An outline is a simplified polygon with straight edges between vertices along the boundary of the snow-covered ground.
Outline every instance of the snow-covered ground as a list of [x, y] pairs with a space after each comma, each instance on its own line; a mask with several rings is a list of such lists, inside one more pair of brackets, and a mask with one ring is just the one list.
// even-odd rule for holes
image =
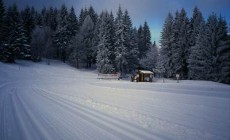
[[78, 70], [58, 61], [52, 61], [50, 65], [46, 65], [45, 62], [35, 63], [24, 61], [17, 61], [17, 64], [6, 64], [0, 63], [0, 140], [62, 140], [91, 139], [95, 140], [112, 139], [116, 140], [121, 139], [169, 139], [182, 140], [186, 139], [197, 140], [197, 139], [218, 140], [230, 139], [230, 86], [214, 82], [196, 81], [181, 81], [179, 82], [167, 80], [165, 84], [160, 81], [152, 83], [134, 83], [127, 81], [119, 80], [98, 80], [97, 75], [95, 71], [90, 71]]

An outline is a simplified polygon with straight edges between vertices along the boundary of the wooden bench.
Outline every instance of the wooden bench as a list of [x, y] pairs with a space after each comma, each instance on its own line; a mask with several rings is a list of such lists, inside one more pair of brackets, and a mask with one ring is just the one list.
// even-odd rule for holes
[[120, 74], [119, 73], [113, 74], [105, 74], [99, 73], [98, 75], [98, 79], [118, 79], [119, 81], [120, 77]]

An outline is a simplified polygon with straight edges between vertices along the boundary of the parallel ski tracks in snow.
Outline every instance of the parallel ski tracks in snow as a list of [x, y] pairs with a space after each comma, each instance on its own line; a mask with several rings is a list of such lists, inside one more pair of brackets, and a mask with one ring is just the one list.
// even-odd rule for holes
[[[96, 72], [90, 71], [87, 72], [74, 69], [63, 63], [56, 61], [52, 61], [52, 65], [48, 65], [43, 62], [39, 63], [34, 63], [27, 61], [22, 61], [12, 65], [0, 63], [0, 140], [86, 140], [96, 140], [143, 139], [172, 139], [179, 140], [190, 139], [229, 140], [230, 136], [230, 113], [229, 109], [230, 105], [230, 87], [223, 84], [205, 81], [182, 81], [179, 83], [133, 83], [123, 80], [116, 81], [102, 80], [98, 80]], [[172, 80], [170, 82], [177, 82]]]
[[16, 115], [17, 115], [17, 111], [16, 107], [18, 107], [14, 101], [16, 101], [13, 99], [16, 94], [17, 90], [17, 88], [11, 88], [5, 87], [3, 88], [7, 90], [4, 90], [0, 96], [0, 107], [1, 111], [0, 120], [0, 136], [1, 140], [9, 140], [14, 139], [16, 138], [21, 139], [23, 134], [21, 132], [21, 128], [20, 130], [18, 119]]
[[113, 135], [120, 136], [121, 139], [170, 139], [168, 138], [160, 135], [140, 127], [111, 116], [109, 116], [105, 114], [91, 109], [83, 106], [77, 103], [69, 101], [53, 94], [50, 94], [46, 91], [44, 91], [40, 89], [35, 89], [34, 91], [47, 99], [48, 99], [53, 102], [54, 102], [61, 107], [64, 108], [69, 111], [70, 114], [76, 117], [80, 116], [89, 122], [93, 125], [94, 125]]
[[5, 93], [4, 95], [0, 95], [0, 108], [1, 112], [0, 121], [0, 139], [5, 140], [7, 140], [7, 137], [5, 135], [6, 131], [5, 133], [6, 130], [4, 129], [7, 128], [6, 125], [5, 116], [6, 118], [6, 102], [5, 104], [6, 100]]

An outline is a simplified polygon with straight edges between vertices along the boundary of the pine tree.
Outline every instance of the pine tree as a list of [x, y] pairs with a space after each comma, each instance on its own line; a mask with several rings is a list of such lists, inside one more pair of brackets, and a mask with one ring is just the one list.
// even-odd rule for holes
[[196, 40], [199, 33], [201, 27], [199, 26], [205, 22], [203, 17], [202, 14], [198, 8], [199, 7], [195, 7], [193, 11], [193, 15], [191, 19], [191, 31], [190, 44], [191, 46], [195, 46]]
[[98, 18], [97, 21], [97, 22], [94, 27], [93, 35], [92, 42], [92, 47], [94, 48], [92, 54], [93, 58], [92, 62], [95, 63], [96, 63], [96, 59], [98, 48], [97, 47], [99, 43], [100, 39], [99, 40], [100, 26], [102, 21], [102, 17], [103, 13], [102, 15], [103, 11]]
[[150, 48], [151, 49], [147, 52], [146, 57], [142, 58], [140, 61], [141, 66], [146, 69], [151, 70], [156, 69], [157, 67], [158, 51], [157, 46], [153, 44]]
[[182, 9], [180, 13], [176, 13], [176, 15], [173, 27], [173, 41], [172, 45], [173, 51], [172, 56], [173, 74], [173, 75], [178, 74], [180, 74], [180, 76], [182, 79], [186, 79], [188, 76], [188, 60], [190, 53], [190, 46], [188, 42], [189, 42], [190, 33], [190, 29], [189, 24], [190, 26], [189, 20], [184, 9]]
[[6, 34], [4, 33], [6, 33], [4, 27], [5, 29], [4, 21], [5, 9], [3, 3], [3, 2], [4, 1], [0, 0], [0, 60], [4, 59], [3, 58], [3, 44], [4, 38]]
[[80, 28], [80, 34], [82, 37], [82, 43], [84, 51], [84, 54], [83, 54], [85, 57], [83, 61], [86, 63], [86, 67], [89, 68], [91, 68], [91, 66], [93, 58], [93, 53], [92, 42], [93, 38], [94, 24], [90, 16], [88, 15], [85, 19], [81, 27]]
[[98, 16], [96, 12], [95, 11], [91, 5], [88, 10], [88, 13], [87, 13], [91, 18], [94, 24], [94, 26], [97, 22]]
[[55, 9], [52, 7], [50, 7], [46, 14], [47, 16], [48, 21], [47, 22], [47, 26], [49, 27], [54, 31], [56, 31], [57, 27], [57, 23], [58, 25], [57, 21], [57, 17], [58, 13], [56, 7]]
[[52, 45], [51, 47], [52, 42], [51, 38], [52, 34], [50, 27], [48, 27], [36, 26], [32, 33], [31, 48], [31, 57], [34, 62], [41, 61], [41, 59], [43, 56], [47, 58], [51, 58], [52, 56]]
[[43, 26], [48, 26], [48, 20], [49, 22], [48, 17], [48, 13], [46, 7], [43, 7], [41, 11], [41, 15], [42, 23]]
[[32, 61], [37, 62], [37, 61], [41, 61], [43, 50], [45, 40], [44, 42], [44, 33], [42, 29], [42, 26], [36, 26], [32, 33], [31, 37], [32, 37], [31, 41], [30, 45], [31, 43], [31, 57]]
[[6, 21], [5, 21], [8, 26], [7, 31], [7, 35], [8, 37], [6, 41], [5, 41], [3, 53], [5, 61], [10, 62], [10, 63], [14, 62], [16, 57], [20, 55], [20, 50], [22, 55], [26, 51], [24, 50], [28, 45], [27, 38], [26, 40], [24, 29], [23, 31], [23, 27], [20, 22], [19, 13], [16, 5], [12, 5], [14, 6], [9, 7], [6, 14]]
[[217, 61], [218, 69], [217, 74], [219, 74], [218, 77], [218, 81], [221, 82], [230, 84], [230, 37], [227, 33], [227, 24], [225, 20], [221, 17], [220, 16], [218, 23], [218, 34], [217, 32], [218, 40], [217, 57]]
[[28, 37], [30, 37], [33, 29], [34, 29], [35, 25], [34, 24], [34, 18], [33, 20], [32, 10], [27, 6], [21, 13], [21, 17], [20, 15], [22, 22], [22, 24], [27, 33]]
[[[197, 59], [196, 61], [196, 56], [193, 56], [197, 54], [195, 53], [200, 53], [195, 51], [199, 51], [199, 49], [193, 46], [197, 45], [196, 44], [196, 43], [199, 33], [199, 32], [204, 29], [200, 29], [203, 28], [204, 28], [204, 24], [205, 22], [203, 17], [202, 14], [197, 7], [195, 7], [193, 12], [193, 16], [191, 20], [191, 30], [190, 43], [191, 49], [190, 53], [189, 64], [188, 69], [189, 67], [189, 73], [188, 78], [191, 79], [197, 78], [196, 75], [197, 72], [192, 70], [197, 68], [194, 68], [197, 66], [195, 66]], [[196, 50], [191, 50], [194, 49]], [[196, 54], [191, 54], [194, 53]]]
[[23, 43], [25, 43], [24, 48], [21, 48], [22, 54], [24, 55], [23, 58], [28, 59], [30, 59], [31, 53], [30, 55], [31, 50], [31, 46], [29, 45], [30, 43], [32, 30], [33, 30], [35, 25], [34, 24], [33, 14], [31, 9], [27, 6], [21, 13], [21, 19], [23, 28], [22, 31], [22, 35], [24, 36]]
[[[36, 11], [34, 7], [33, 6], [29, 9], [31, 9], [30, 13], [31, 13], [33, 19], [34, 19]], [[35, 28], [35, 27], [34, 26], [34, 28]]]
[[196, 44], [192, 49], [192, 52], [190, 57], [190, 61], [189, 67], [191, 70], [193, 79], [202, 79], [207, 80], [218, 81], [220, 75], [219, 74], [219, 70], [221, 63], [219, 57], [218, 50], [222, 39], [221, 34], [224, 35], [224, 33], [223, 32], [219, 32], [220, 30], [225, 31], [218, 26], [220, 25], [218, 21], [217, 16], [214, 14], [210, 16], [209, 17], [206, 25], [202, 27], [199, 33]]
[[85, 8], [86, 9], [81, 9], [79, 17], [79, 26], [83, 26], [82, 25], [85, 19], [88, 14], [88, 10]]
[[0, 0], [0, 43], [1, 45], [4, 37], [4, 27], [3, 29], [4, 24], [4, 20], [5, 10], [2, 0]]
[[142, 56], [140, 57], [145, 57], [147, 52], [148, 52], [149, 49], [151, 44], [151, 35], [149, 27], [147, 22], [145, 20], [143, 27], [143, 46], [141, 46], [141, 51], [142, 55], [141, 53]]
[[139, 57], [141, 60], [142, 56], [144, 56], [143, 50], [144, 42], [143, 28], [141, 24], [138, 29], [138, 42], [136, 43], [138, 43]]
[[150, 32], [149, 27], [146, 21], [145, 21], [143, 26], [141, 25], [138, 30], [138, 46], [139, 50], [140, 54], [139, 52], [139, 57], [140, 59], [146, 57], [146, 54], [150, 47], [151, 43], [151, 36]]
[[126, 43], [125, 36], [125, 29], [124, 18], [123, 13], [120, 6], [119, 5], [118, 13], [117, 11], [117, 16], [115, 20], [115, 54], [116, 58], [115, 59], [117, 70], [122, 74], [126, 73], [127, 71], [127, 64], [128, 64], [127, 60], [128, 50], [125, 44]]
[[139, 59], [138, 55], [139, 57], [138, 41], [138, 33], [136, 28], [135, 28], [133, 29], [132, 29], [130, 34], [131, 34], [129, 46], [128, 59], [129, 71], [133, 71], [134, 70], [138, 67], [139, 63]]
[[41, 14], [36, 11], [34, 17], [34, 24], [40, 26], [42, 26], [42, 18]]
[[[87, 9], [83, 10], [82, 8], [79, 19], [79, 30], [77, 34], [73, 38], [70, 45], [70, 49], [72, 52], [70, 55], [69, 60], [72, 64], [78, 68], [80, 67], [80, 63], [82, 63], [86, 64], [86, 68], [90, 68], [92, 64], [95, 60], [96, 54], [95, 56], [96, 48], [92, 45], [95, 44], [96, 44], [96, 38], [94, 38], [94, 35], [96, 32], [94, 28], [94, 24], [90, 16], [88, 13]], [[96, 35], [98, 35], [97, 33]]]
[[30, 38], [27, 33], [28, 33], [24, 28], [22, 24], [21, 26], [21, 22], [16, 29], [17, 32], [15, 36], [16, 36], [17, 39], [16, 39], [15, 43], [16, 47], [20, 48], [20, 55], [19, 57], [23, 59], [27, 59], [30, 60], [31, 58], [31, 53]]
[[4, 14], [5, 14], [5, 10], [4, 5], [2, 0], [0, 0], [0, 24], [4, 23], [3, 22]]
[[111, 45], [109, 46], [109, 50], [112, 52], [109, 57], [110, 61], [111, 60], [115, 70], [116, 66], [115, 59], [116, 57], [114, 51], [115, 53], [115, 24], [113, 13], [111, 12], [109, 16], [108, 24], [109, 28], [108, 26], [109, 34], [109, 41]]
[[192, 80], [193, 79], [199, 80], [206, 79], [206, 73], [208, 68], [209, 70], [209, 66], [207, 65], [209, 61], [210, 54], [208, 52], [209, 48], [206, 46], [208, 42], [207, 37], [205, 31], [206, 33], [206, 28], [205, 23], [201, 23], [200, 25], [200, 29], [196, 40], [195, 46], [192, 46], [191, 49], [191, 53], [189, 59], [189, 66], [188, 64], [189, 70], [189, 76]]
[[218, 36], [218, 19], [216, 15], [214, 14], [210, 16], [209, 17], [207, 23], [207, 30], [206, 32], [207, 38], [209, 41], [206, 46], [208, 47], [208, 52], [210, 56], [209, 59], [209, 64], [208, 62], [209, 69], [207, 71], [207, 77], [206, 75], [207, 80], [212, 80], [217, 81], [218, 79], [218, 72], [219, 74], [218, 67], [218, 55], [217, 53], [218, 43], [220, 39], [220, 36]]
[[58, 25], [57, 29], [55, 33], [54, 40], [54, 44], [56, 45], [57, 49], [57, 57], [61, 58], [62, 61], [65, 62], [67, 57], [67, 48], [69, 45], [71, 39], [70, 34], [70, 30], [68, 30], [68, 19], [67, 21], [68, 17], [68, 13], [67, 9], [65, 5], [62, 5], [60, 12], [60, 14], [58, 20]]
[[73, 7], [72, 6], [69, 14], [68, 17], [68, 30], [70, 30], [70, 33], [71, 37], [75, 36], [77, 32], [79, 27], [78, 26], [78, 22], [77, 18], [75, 14], [75, 11]]
[[132, 22], [129, 15], [127, 10], [125, 10], [124, 17], [123, 16], [124, 20], [124, 26], [125, 24], [124, 32], [125, 48], [127, 48], [127, 53], [126, 57], [127, 61], [127, 71], [131, 71], [137, 67], [138, 65], [138, 55], [139, 53], [137, 43], [136, 36], [135, 32], [136, 33], [132, 28]]
[[80, 68], [80, 64], [83, 59], [84, 56], [81, 54], [84, 54], [83, 48], [82, 37], [79, 33], [75, 35], [72, 39], [70, 45], [69, 43], [69, 47], [71, 51], [70, 55], [68, 59], [68, 60], [70, 63], [72, 65], [77, 68]]
[[178, 45], [179, 38], [180, 36], [179, 32], [180, 28], [179, 18], [180, 14], [178, 11], [176, 11], [175, 16], [173, 23], [172, 32], [172, 39], [171, 37], [172, 41], [172, 55], [170, 59], [171, 59], [172, 67], [170, 75], [172, 75], [172, 77], [175, 77], [175, 74], [178, 73], [177, 67], [181, 67], [181, 64], [179, 62], [180, 58], [181, 58], [179, 53], [180, 51], [181, 53], [180, 48]]
[[115, 71], [114, 60], [113, 35], [113, 20], [109, 14], [107, 13], [109, 12], [102, 12], [101, 19], [100, 18], [101, 22], [99, 29], [99, 43], [97, 47], [98, 48], [97, 51], [97, 70], [101, 73], [112, 73]]
[[[69, 37], [71, 41], [69, 42], [69, 46], [67, 50], [67, 54], [69, 55], [69, 59], [68, 57], [69, 62], [73, 64], [75, 67], [76, 65], [78, 69], [79, 66], [77, 65], [79, 64], [75, 65], [76, 64], [75, 60], [76, 58], [75, 56], [77, 55], [72, 54], [77, 52], [75, 52], [76, 50], [76, 44], [72, 41], [74, 40], [76, 41], [77, 40], [76, 37], [75, 37], [79, 29], [77, 17], [76, 17], [74, 8], [72, 7], [71, 6], [70, 12], [68, 16], [68, 22], [67, 29], [70, 33]], [[70, 44], [73, 43], [73, 45]]]
[[172, 57], [172, 51], [173, 31], [173, 17], [171, 13], [169, 13], [165, 21], [161, 35], [160, 44], [161, 42], [161, 48], [159, 54], [160, 52], [159, 60], [159, 64], [162, 66], [159, 66], [162, 72], [163, 71], [165, 74], [165, 76], [170, 77], [172, 77], [173, 72]]

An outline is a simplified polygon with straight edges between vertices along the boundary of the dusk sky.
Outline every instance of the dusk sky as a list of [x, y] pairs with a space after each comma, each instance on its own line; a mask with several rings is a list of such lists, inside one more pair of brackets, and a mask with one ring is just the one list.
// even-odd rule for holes
[[152, 36], [152, 41], [156, 41], [158, 43], [160, 36], [163, 24], [168, 12], [170, 12], [174, 14], [176, 10], [180, 10], [181, 8], [185, 8], [189, 18], [191, 18], [194, 6], [197, 6], [202, 12], [204, 17], [206, 18], [213, 12], [219, 15], [221, 14], [226, 20], [229, 25], [230, 22], [230, 0], [4, 0], [4, 5], [8, 6], [14, 3], [18, 5], [20, 9], [25, 7], [26, 5], [30, 6], [34, 6], [36, 8], [40, 10], [44, 6], [48, 7], [51, 6], [59, 8], [63, 3], [69, 7], [74, 6], [77, 15], [79, 16], [79, 12], [82, 7], [87, 7], [91, 5], [93, 6], [95, 10], [99, 13], [103, 10], [113, 11], [114, 15], [118, 9], [119, 3], [122, 8], [128, 10], [132, 20], [134, 26], [139, 27], [139, 25], [144, 23], [144, 21], [147, 21], [150, 27], [151, 32]]

